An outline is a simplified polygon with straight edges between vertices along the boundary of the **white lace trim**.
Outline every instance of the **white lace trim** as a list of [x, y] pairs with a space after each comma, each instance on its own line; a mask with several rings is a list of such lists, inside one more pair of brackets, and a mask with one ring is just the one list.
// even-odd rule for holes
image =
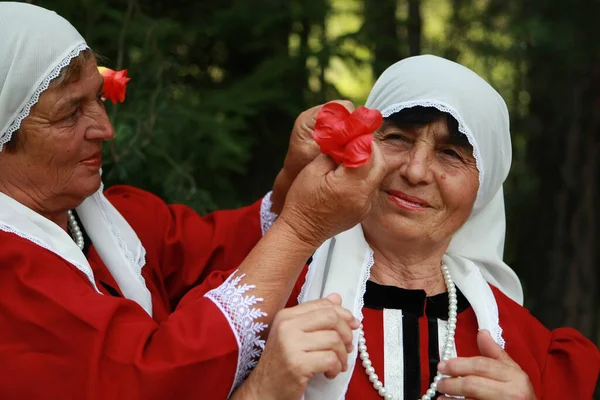
[[269, 325], [255, 321], [268, 315], [259, 309], [252, 307], [264, 299], [244, 294], [250, 290], [255, 289], [256, 285], [240, 284], [245, 275], [244, 273], [234, 278], [236, 271], [221, 285], [205, 294], [207, 298], [211, 299], [221, 310], [228, 321], [237, 340], [239, 349], [237, 369], [230, 395], [246, 378], [256, 365], [265, 345], [265, 341], [261, 339], [259, 335]]
[[22, 107], [9, 125], [6, 131], [0, 134], [0, 153], [2, 150], [4, 145], [10, 141], [13, 133], [19, 129], [23, 120], [30, 114], [31, 109], [39, 100], [39, 98], [44, 91], [47, 90], [52, 80], [56, 79], [64, 68], [69, 65], [72, 60], [78, 56], [83, 51], [89, 49], [88, 45], [85, 42], [76, 47], [62, 60], [58, 64], [42, 82], [35, 91], [29, 100]]
[[[0, 224], [0, 230], [5, 232], [14, 234], [35, 244], [55, 254], [60, 255], [54, 251], [47, 245], [42, 241], [38, 239], [23, 232], [16, 230], [9, 226], [4, 224]], [[72, 264], [86, 276], [97, 293], [102, 294], [98, 289], [96, 285], [93, 272], [90, 267], [86, 266], [76, 263], [71, 260], [64, 260]]]
[[430, 107], [434, 107], [440, 111], [452, 115], [457, 120], [459, 131], [465, 135], [473, 148], [473, 155], [476, 161], [476, 165], [479, 172], [479, 187], [477, 197], [478, 199], [483, 197], [482, 194], [484, 178], [484, 172], [483, 163], [478, 145], [473, 134], [458, 112], [451, 106], [443, 102], [436, 100], [416, 100], [393, 104], [387, 107], [381, 112], [384, 118], [385, 118], [404, 109], [417, 106]]
[[103, 189], [103, 183], [100, 190], [93, 195], [94, 200], [98, 206], [103, 218], [108, 226], [110, 226], [111, 232], [117, 241], [126, 258], [135, 271], [138, 279], [141, 283], [147, 295], [151, 297], [149, 290], [146, 285], [145, 280], [142, 274], [142, 269], [145, 264], [145, 248], [141, 246], [141, 253], [138, 259], [135, 259], [133, 254], [129, 249], [126, 242], [122, 237], [119, 230], [110, 217], [104, 201], [99, 196]]
[[498, 319], [494, 328], [495, 332], [492, 333], [494, 339], [496, 343], [502, 347], [502, 349], [505, 349], [506, 343], [502, 335], [503, 331], [499, 323], [499, 319]]
[[261, 226], [262, 235], [264, 236], [265, 234], [271, 227], [277, 218], [278, 214], [271, 212], [272, 204], [271, 196], [273, 191], [269, 191], [263, 198], [261, 204], [260, 212]]
[[374, 264], [374, 254], [373, 250], [369, 247], [369, 255], [365, 261], [366, 266], [362, 268], [363, 274], [361, 281], [360, 291], [359, 295], [360, 319], [361, 323], [364, 317], [362, 311], [364, 307], [364, 297], [366, 290], [366, 285], [370, 278], [370, 272]]

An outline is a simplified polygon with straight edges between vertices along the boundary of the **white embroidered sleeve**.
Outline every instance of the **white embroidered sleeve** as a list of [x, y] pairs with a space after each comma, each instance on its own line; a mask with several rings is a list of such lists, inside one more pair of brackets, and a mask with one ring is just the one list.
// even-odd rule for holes
[[265, 345], [265, 341], [261, 339], [259, 335], [268, 325], [256, 320], [268, 314], [253, 306], [264, 300], [245, 293], [255, 288], [255, 285], [241, 284], [240, 282], [246, 274], [237, 275], [237, 270], [221, 285], [205, 294], [205, 296], [214, 302], [219, 308], [227, 319], [236, 338], [238, 345], [238, 360], [236, 372], [230, 394], [244, 381], [256, 365]]
[[267, 193], [262, 200], [260, 212], [261, 224], [262, 235], [264, 236], [265, 234], [270, 228], [278, 216], [278, 214], [271, 212], [272, 203], [271, 199], [272, 191]]

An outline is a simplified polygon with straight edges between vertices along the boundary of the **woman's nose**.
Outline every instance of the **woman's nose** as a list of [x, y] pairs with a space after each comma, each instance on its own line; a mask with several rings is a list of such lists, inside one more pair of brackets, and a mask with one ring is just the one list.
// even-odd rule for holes
[[107, 141], [113, 139], [115, 135], [114, 130], [111, 123], [105, 110], [101, 105], [97, 105], [93, 110], [90, 110], [90, 116], [92, 123], [86, 131], [86, 138], [89, 140], [98, 140], [98, 139]]
[[407, 155], [406, 161], [401, 169], [401, 173], [410, 184], [415, 185], [426, 184], [430, 182], [432, 178], [431, 163], [431, 149], [428, 149], [426, 145], [417, 144], [411, 148]]

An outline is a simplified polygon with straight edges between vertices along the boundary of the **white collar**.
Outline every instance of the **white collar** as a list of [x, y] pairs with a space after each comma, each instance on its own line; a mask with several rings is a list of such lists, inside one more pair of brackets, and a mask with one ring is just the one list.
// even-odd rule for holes
[[[145, 250], [136, 234], [124, 218], [104, 196], [101, 188], [88, 198], [76, 209], [79, 217], [98, 254], [119, 286], [124, 296], [138, 303], [148, 314], [152, 316], [152, 300], [140, 271], [145, 263]], [[8, 196], [0, 192], [0, 230], [18, 235], [56, 254], [73, 265], [86, 276], [95, 290], [100, 293], [95, 283], [93, 272], [89, 262], [67, 232], [51, 221]]]

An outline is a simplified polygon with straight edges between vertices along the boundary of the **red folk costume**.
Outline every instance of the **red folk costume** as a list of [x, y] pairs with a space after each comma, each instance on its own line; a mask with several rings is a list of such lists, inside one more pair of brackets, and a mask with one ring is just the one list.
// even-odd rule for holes
[[[0, 197], [0, 399], [13, 399], [224, 399], [249, 371], [263, 343], [257, 335], [265, 326], [254, 321], [263, 315], [257, 305], [261, 300], [251, 296], [252, 288], [232, 272], [261, 237], [260, 202], [241, 210], [217, 212], [203, 218], [184, 206], [168, 206], [155, 196], [133, 188], [116, 187], [103, 194], [102, 189], [83, 201], [69, 217], [71, 236], [57, 225], [4, 194]], [[44, 93], [72, 60], [90, 47], [72, 25], [54, 12], [25, 3], [0, 1], [0, 152]], [[85, 129], [97, 129], [92, 122]]]
[[[380, 285], [368, 280], [364, 296], [363, 325], [370, 359], [384, 386], [394, 393], [394, 399], [416, 400], [427, 390], [436, 372], [443, 346], [448, 318], [448, 293], [427, 297], [423, 290], [412, 290]], [[513, 301], [496, 288], [492, 287], [502, 325], [502, 337], [506, 344], [505, 349], [514, 361], [527, 373], [539, 400], [591, 399], [600, 370], [600, 356], [595, 345], [573, 328], [547, 329], [523, 307]], [[459, 291], [456, 336], [456, 353], [462, 357], [472, 357], [480, 355], [477, 345], [478, 324], [476, 315], [463, 294]], [[345, 400], [382, 400], [381, 396], [374, 389], [357, 354], [345, 396]], [[287, 306], [297, 305], [297, 298], [305, 281], [303, 273]]]
[[[441, 266], [447, 289], [447, 293], [427, 298], [424, 291], [379, 285], [369, 281], [371, 269], [378, 261], [360, 225], [338, 235], [324, 243], [317, 251], [297, 285], [289, 305], [311, 301], [335, 292], [342, 296], [342, 305], [362, 321], [363, 327], [353, 334], [354, 350], [349, 359], [349, 370], [330, 380], [319, 374], [311, 379], [304, 396], [305, 400], [431, 399], [437, 397], [437, 365], [442, 358], [480, 356], [476, 338], [479, 329], [488, 330], [497, 344], [504, 348], [528, 375], [538, 399], [591, 399], [600, 370], [600, 355], [596, 346], [573, 329], [563, 328], [549, 331], [522, 307], [523, 297], [521, 285], [516, 275], [502, 260], [505, 230], [503, 186], [511, 165], [511, 146], [508, 111], [502, 97], [486, 82], [464, 66], [433, 56], [419, 56], [405, 59], [389, 67], [376, 81], [365, 106], [377, 110], [385, 117], [411, 125], [411, 120], [402, 120], [402, 111], [414, 107], [432, 107], [454, 119], [459, 133], [465, 135], [472, 147], [479, 178], [478, 192], [470, 215], [465, 223], [452, 236]], [[387, 189], [401, 190], [416, 196], [431, 197], [433, 206], [418, 214], [391, 205], [378, 211], [389, 213], [391, 223], [403, 223], [403, 217], [412, 230], [418, 224], [427, 225], [442, 205], [441, 181], [456, 171], [458, 161], [444, 163], [433, 160], [416, 183], [415, 173], [410, 181], [401, 171], [387, 182]], [[404, 160], [409, 159], [419, 147], [415, 138], [401, 136], [403, 131], [393, 131], [387, 151], [406, 152]], [[368, 238], [390, 233], [389, 227], [381, 226], [382, 232], [370, 220]], [[423, 241], [431, 234], [424, 227]], [[420, 245], [415, 238], [410, 237], [415, 247]], [[440, 160], [447, 156], [440, 150]]]
[[[248, 339], [243, 321], [230, 311], [230, 298], [223, 295], [224, 290], [243, 292], [230, 280], [224, 283], [232, 266], [238, 265], [261, 237], [260, 202], [240, 210], [220, 211], [201, 217], [185, 206], [167, 205], [158, 198], [141, 190], [123, 186], [109, 189], [105, 195], [137, 233], [146, 251], [144, 264], [141, 273], [152, 299], [152, 317], [135, 302], [124, 297], [117, 283], [89, 239], [84, 250], [93, 274], [96, 291], [86, 274], [62, 256], [49, 249], [44, 237], [29, 237], [18, 222], [6, 215], [8, 210], [28, 212], [13, 204], [0, 210], [0, 326], [0, 397], [4, 399], [196, 399], [201, 398], [226, 399], [236, 379], [241, 380], [248, 371], [250, 356], [255, 350], [255, 335]], [[1, 194], [0, 203], [4, 206], [11, 201]], [[64, 240], [74, 241], [63, 231]]]

